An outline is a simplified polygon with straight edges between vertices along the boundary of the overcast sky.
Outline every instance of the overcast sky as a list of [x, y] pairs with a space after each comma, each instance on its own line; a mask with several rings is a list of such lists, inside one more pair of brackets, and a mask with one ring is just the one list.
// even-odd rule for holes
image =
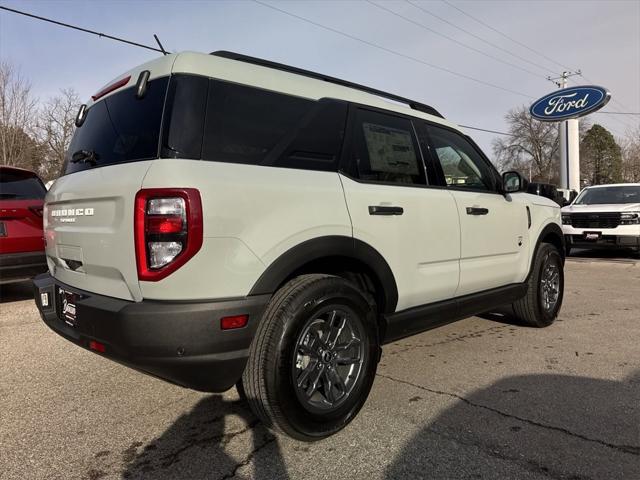
[[[19, 1], [0, 0], [2, 5], [154, 46], [153, 33], [158, 34], [166, 49], [174, 52], [188, 50], [207, 52], [224, 49], [278, 61], [379, 88], [432, 105], [455, 123], [505, 131], [504, 115], [509, 109], [529, 103], [556, 88], [546, 77], [570, 69], [581, 69], [586, 78], [573, 77], [575, 83], [602, 85], [611, 91], [613, 100], [604, 110], [640, 113], [640, 0], [604, 1], [460, 1], [374, 1], [379, 7], [365, 1], [263, 1], [291, 16], [253, 1]], [[0, 10], [0, 58], [12, 62], [32, 84], [33, 91], [41, 100], [66, 87], [74, 87], [84, 100], [112, 78], [159, 54]], [[640, 116], [592, 114], [587, 120], [600, 123], [619, 136], [640, 123]], [[493, 134], [469, 131], [490, 157]], [[493, 27], [519, 43], [515, 43], [492, 29]], [[290, 15], [309, 19], [313, 24]]]

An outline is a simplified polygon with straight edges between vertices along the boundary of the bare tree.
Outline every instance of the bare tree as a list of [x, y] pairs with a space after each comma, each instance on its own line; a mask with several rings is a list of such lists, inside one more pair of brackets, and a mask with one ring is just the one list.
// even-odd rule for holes
[[621, 141], [622, 153], [622, 176], [624, 181], [637, 183], [640, 182], [640, 125], [628, 132], [627, 136]]
[[558, 181], [558, 156], [559, 144], [557, 123], [540, 122], [532, 118], [525, 105], [509, 111], [505, 118], [509, 126], [510, 137], [493, 140], [493, 149], [497, 164], [502, 170], [515, 169], [529, 175], [532, 180], [551, 182]]
[[32, 137], [35, 120], [37, 100], [31, 95], [31, 86], [15, 69], [9, 62], [0, 62], [0, 164], [9, 165], [32, 169], [36, 169], [40, 152], [38, 144]]
[[38, 127], [39, 138], [46, 150], [46, 155], [40, 167], [40, 174], [48, 180], [55, 179], [59, 175], [75, 129], [75, 117], [80, 101], [79, 96], [73, 88], [61, 89], [59, 95], [51, 98], [43, 104], [39, 112]]
[[[502, 170], [513, 169], [529, 176], [530, 180], [551, 183], [558, 183], [560, 174], [559, 169], [560, 150], [559, 146], [559, 127], [557, 122], [540, 122], [532, 118], [527, 107], [522, 106], [508, 112], [505, 118], [509, 125], [510, 137], [495, 139], [492, 145], [498, 168]], [[591, 126], [590, 122], [585, 118], [581, 118], [579, 124], [579, 134], [581, 141]]]

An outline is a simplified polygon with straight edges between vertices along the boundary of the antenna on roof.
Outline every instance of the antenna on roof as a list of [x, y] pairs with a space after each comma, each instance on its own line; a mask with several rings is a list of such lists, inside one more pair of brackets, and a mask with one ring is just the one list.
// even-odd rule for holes
[[161, 52], [162, 50], [163, 55], [167, 55], [167, 53], [161, 43], [157, 35], [155, 34], [153, 35], [157, 43], [160, 48]]

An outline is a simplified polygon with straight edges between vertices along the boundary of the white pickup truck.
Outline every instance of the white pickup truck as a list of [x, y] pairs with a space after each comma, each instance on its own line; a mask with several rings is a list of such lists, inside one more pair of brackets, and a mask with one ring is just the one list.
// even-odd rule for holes
[[563, 232], [565, 237], [567, 253], [573, 248], [631, 248], [640, 256], [640, 183], [630, 183], [628, 184], [613, 184], [587, 187], [579, 195], [574, 202], [562, 209]]

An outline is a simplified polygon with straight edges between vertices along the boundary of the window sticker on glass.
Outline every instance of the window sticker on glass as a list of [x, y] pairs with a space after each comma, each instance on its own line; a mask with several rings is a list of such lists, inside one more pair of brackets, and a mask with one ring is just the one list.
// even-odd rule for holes
[[416, 162], [417, 157], [414, 149], [410, 132], [385, 126], [378, 125], [370, 123], [362, 123], [368, 151], [371, 169], [375, 171], [399, 174], [418, 175], [419, 173]]

